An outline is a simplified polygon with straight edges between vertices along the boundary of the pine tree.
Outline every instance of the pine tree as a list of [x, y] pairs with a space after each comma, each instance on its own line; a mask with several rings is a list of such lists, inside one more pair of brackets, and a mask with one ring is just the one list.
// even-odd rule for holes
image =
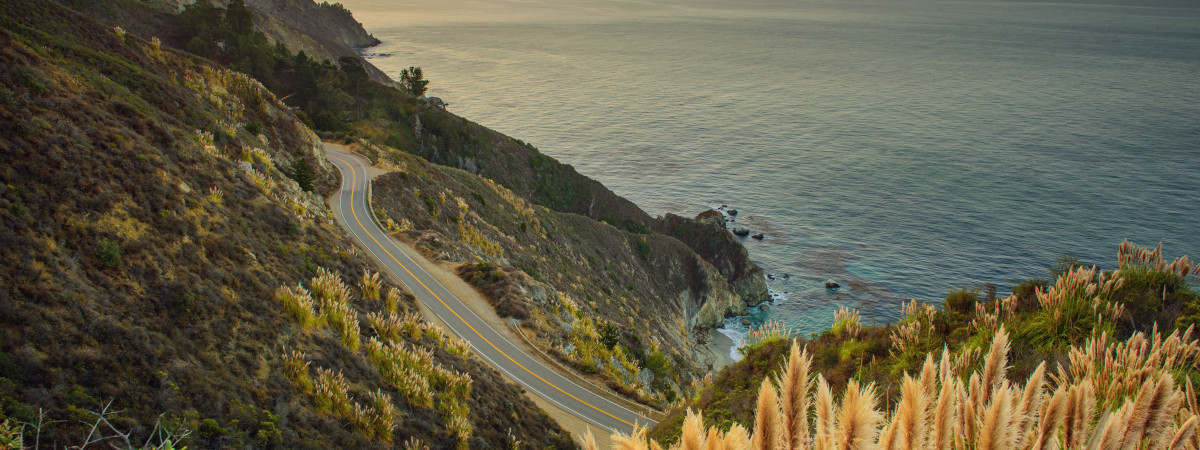
[[415, 97], [421, 97], [425, 95], [429, 81], [424, 79], [422, 68], [410, 66], [410, 67], [401, 71], [400, 76], [401, 85]]

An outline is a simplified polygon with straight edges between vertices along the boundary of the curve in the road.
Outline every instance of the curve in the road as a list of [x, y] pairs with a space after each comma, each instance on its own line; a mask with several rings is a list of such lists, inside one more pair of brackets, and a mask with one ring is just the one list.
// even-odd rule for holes
[[[367, 180], [365, 166], [355, 157], [327, 149], [328, 157], [342, 173], [342, 183], [338, 213], [354, 238], [390, 272], [399, 279], [456, 334], [468, 342], [484, 359], [538, 395], [586, 421], [610, 431], [628, 433], [638, 424], [645, 426], [654, 422], [642, 415], [632, 411], [580, 386], [547, 367], [497, 332], [429, 274], [406, 253], [392, 242], [372, 219], [370, 228], [359, 219], [359, 210], [369, 217], [370, 212], [366, 210]], [[457, 320], [447, 321], [441, 312], [447, 312]], [[356, 203], [355, 196], [363, 198]], [[463, 325], [470, 331], [460, 330]], [[459, 310], [469, 314], [465, 317]], [[364, 174], [360, 182], [359, 173]]]

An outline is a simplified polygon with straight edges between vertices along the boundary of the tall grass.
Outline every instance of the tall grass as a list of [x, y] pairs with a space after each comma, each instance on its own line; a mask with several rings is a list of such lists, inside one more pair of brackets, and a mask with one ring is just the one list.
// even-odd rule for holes
[[275, 294], [276, 299], [282, 303], [305, 330], [311, 330], [317, 325], [318, 321], [316, 312], [314, 308], [314, 302], [309, 291], [299, 284], [293, 288], [282, 286], [276, 289]]
[[1138, 247], [1125, 239], [1118, 248], [1118, 261], [1120, 265], [1120, 271], [1131, 287], [1143, 289], [1160, 286], [1165, 290], [1172, 291], [1192, 288], [1188, 277], [1200, 275], [1200, 266], [1189, 261], [1188, 256], [1182, 256], [1168, 263], [1163, 259], [1161, 242], [1154, 250]]
[[831, 332], [836, 335], [840, 335], [844, 333], [853, 339], [857, 337], [861, 331], [862, 325], [859, 312], [856, 310], [844, 307], [839, 307], [835, 314], [834, 323], [831, 327]]
[[332, 371], [319, 367], [316, 370], [317, 374], [315, 382], [313, 400], [317, 410], [329, 413], [339, 418], [352, 419], [353, 407], [349, 395], [349, 384], [340, 371]]
[[314, 385], [309, 375], [309, 369], [310, 363], [306, 358], [305, 354], [297, 349], [284, 353], [283, 357], [285, 374], [306, 394], [313, 394]]
[[374, 338], [369, 338], [365, 346], [368, 359], [372, 361], [386, 380], [398, 389], [408, 400], [411, 404], [421, 407], [433, 407], [433, 395], [427, 375], [436, 366], [431, 352], [418, 348], [413, 348], [401, 343], [380, 341]]
[[1070, 269], [1044, 290], [1035, 291], [1040, 310], [1031, 315], [1029, 326], [1023, 327], [1024, 333], [1021, 338], [1036, 346], [1054, 348], [1066, 342], [1078, 342], [1086, 338], [1113, 331], [1117, 322], [1125, 315], [1125, 304], [1116, 300], [1116, 293], [1127, 283], [1122, 270], [1109, 273], [1100, 271], [1095, 267], [1078, 266]]
[[380, 300], [380, 295], [381, 281], [378, 273], [364, 269], [364, 271], [359, 284], [361, 295], [364, 300]]
[[389, 288], [383, 299], [384, 307], [387, 312], [395, 314], [401, 299], [401, 294], [399, 290], [393, 287], [394, 288]]
[[788, 329], [782, 321], [776, 320], [768, 320], [758, 327], [751, 327], [748, 335], [738, 348], [744, 354], [748, 354], [754, 349], [761, 347], [767, 344], [792, 337], [792, 330]]
[[[1088, 341], [1086, 345], [1071, 348], [1070, 359], [1052, 371], [1044, 362], [1020, 383], [1006, 378], [1010, 336], [1002, 323], [995, 333], [982, 366], [964, 378], [955, 373], [950, 352], [943, 350], [939, 364], [929, 353], [918, 376], [903, 376], [901, 399], [887, 416], [877, 409], [878, 398], [873, 384], [850, 380], [837, 401], [823, 376], [816, 374], [814, 392], [806, 392], [814, 381], [806, 353], [795, 341], [788, 364], [777, 380], [766, 379], [759, 388], [754, 433], [750, 436], [696, 426], [700, 414], [689, 411], [677, 448], [798, 449], [1038, 449], [1111, 448], [1115, 449], [1198, 448], [1196, 398], [1189, 383], [1177, 384], [1175, 374], [1197, 367], [1200, 343], [1193, 339], [1191, 330], [1162, 337], [1156, 333], [1137, 333], [1127, 342], [1110, 342], [1106, 335]], [[614, 436], [614, 449], [651, 449], [639, 430], [632, 436]], [[804, 391], [802, 400], [794, 397]]]

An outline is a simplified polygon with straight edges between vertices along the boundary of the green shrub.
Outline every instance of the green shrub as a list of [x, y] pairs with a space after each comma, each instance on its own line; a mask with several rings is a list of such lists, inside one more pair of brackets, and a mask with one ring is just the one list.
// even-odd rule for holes
[[1048, 281], [1040, 279], [1030, 279], [1015, 285], [1012, 289], [1012, 294], [1023, 300], [1036, 300], [1036, 293], [1041, 290], [1044, 290], [1048, 285]]
[[225, 434], [225, 430], [221, 427], [216, 420], [210, 418], [208, 419], [204, 419], [200, 424], [197, 431], [199, 438], [206, 440], [213, 440]]
[[948, 311], [965, 314], [969, 314], [974, 312], [975, 305], [978, 300], [978, 290], [965, 288], [960, 290], [949, 293], [945, 300], [945, 307]]
[[610, 350], [612, 350], [620, 341], [620, 334], [618, 328], [614, 325], [610, 323], [606, 323], [601, 326], [599, 331], [600, 335], [600, 342]]
[[263, 125], [259, 122], [251, 122], [245, 125], [246, 131], [254, 135], [259, 135], [263, 130]]
[[214, 47], [211, 41], [195, 35], [186, 45], [186, 50], [191, 53], [204, 57], [208, 57], [212, 55]]
[[18, 74], [18, 76], [24, 85], [37, 95], [46, 95], [50, 90], [34, 75], [26, 69], [21, 69]]
[[115, 267], [123, 264], [123, 252], [119, 243], [113, 240], [103, 240], [100, 244], [97, 250], [97, 256], [106, 267]]
[[260, 422], [259, 427], [256, 433], [256, 439], [260, 448], [271, 448], [282, 442], [282, 435], [276, 426], [274, 422]]
[[306, 159], [302, 158], [296, 158], [292, 163], [291, 177], [299, 186], [303, 191], [310, 192], [314, 191], [312, 169]]

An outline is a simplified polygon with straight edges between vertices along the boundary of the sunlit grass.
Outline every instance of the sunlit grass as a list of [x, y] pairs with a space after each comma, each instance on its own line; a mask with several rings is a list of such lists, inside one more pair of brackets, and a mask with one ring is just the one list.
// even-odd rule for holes
[[[1103, 337], [1071, 349], [1071, 364], [1055, 371], [1042, 364], [1020, 383], [1010, 382], [1006, 376], [1010, 337], [1001, 324], [995, 334], [984, 364], [967, 378], [956, 376], [951, 358], [944, 352], [939, 364], [931, 353], [917, 376], [903, 376], [900, 399], [893, 411], [880, 411], [877, 387], [851, 379], [841, 394], [835, 396], [822, 374], [808, 375], [813, 360], [794, 342], [790, 361], [777, 379], [763, 379], [752, 435], [738, 429], [704, 428], [701, 414], [689, 411], [678, 444], [679, 448], [714, 448], [761, 449], [822, 448], [948, 449], [1079, 448], [1168, 448], [1173, 443], [1196, 445], [1196, 398], [1189, 385], [1179, 386], [1172, 374], [1181, 367], [1195, 365], [1200, 346], [1187, 331], [1163, 338], [1138, 332], [1127, 343], [1111, 342]], [[650, 449], [651, 445], [640, 433], [615, 439], [621, 449]], [[598, 448], [586, 439], [584, 448]]]

